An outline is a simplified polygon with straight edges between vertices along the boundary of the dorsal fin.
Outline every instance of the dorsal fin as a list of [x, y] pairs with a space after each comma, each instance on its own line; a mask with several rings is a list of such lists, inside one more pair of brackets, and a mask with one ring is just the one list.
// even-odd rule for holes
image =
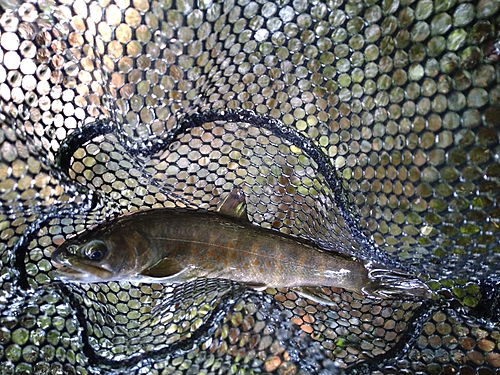
[[224, 199], [219, 205], [216, 212], [235, 218], [243, 220], [248, 221], [246, 199], [244, 194], [241, 188], [235, 187]]

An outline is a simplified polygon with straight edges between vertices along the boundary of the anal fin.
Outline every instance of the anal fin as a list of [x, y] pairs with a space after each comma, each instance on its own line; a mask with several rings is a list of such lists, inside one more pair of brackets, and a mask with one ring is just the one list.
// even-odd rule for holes
[[299, 287], [295, 287], [289, 288], [294, 292], [303, 297], [311, 300], [320, 304], [331, 306], [338, 305], [332, 298], [333, 296], [328, 295], [323, 292], [321, 287], [315, 287], [301, 286]]
[[247, 286], [254, 289], [258, 291], [263, 291], [267, 289], [268, 287], [268, 285], [263, 283], [246, 283]]

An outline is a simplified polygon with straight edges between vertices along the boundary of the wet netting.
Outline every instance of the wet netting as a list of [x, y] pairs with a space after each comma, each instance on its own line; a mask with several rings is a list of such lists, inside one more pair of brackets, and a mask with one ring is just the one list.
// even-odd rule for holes
[[[500, 78], [500, 2], [496, 0], [237, 1], [175, 0], [30, 1], [0, 0], [0, 374], [238, 374], [261, 373], [294, 374], [500, 374], [500, 240]], [[199, 279], [182, 284], [121, 282], [78, 284], [62, 282], [53, 276], [52, 253], [65, 239], [125, 213], [163, 207], [214, 210], [236, 186], [246, 197], [248, 219], [255, 225], [312, 240], [324, 248], [413, 273], [434, 292], [431, 298], [404, 296], [376, 299], [333, 287], [322, 290], [335, 303], [327, 305], [312, 301], [286, 288], [259, 291], [226, 279]]]

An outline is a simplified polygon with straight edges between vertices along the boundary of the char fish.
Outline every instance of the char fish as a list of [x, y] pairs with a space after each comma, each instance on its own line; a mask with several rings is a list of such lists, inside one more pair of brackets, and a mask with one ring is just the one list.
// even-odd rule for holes
[[217, 212], [200, 210], [156, 209], [138, 212], [123, 216], [85, 232], [65, 242], [53, 253], [52, 258], [57, 268], [54, 272], [57, 277], [68, 282], [85, 283], [121, 281], [159, 282], [182, 283], [198, 278], [221, 278], [240, 282], [257, 289], [285, 287], [291, 288], [301, 295], [321, 303], [331, 304], [331, 300], [321, 291], [321, 287], [337, 287], [374, 297], [384, 298], [393, 295], [430, 296], [427, 286], [411, 275], [398, 269], [380, 267], [345, 254], [322, 249], [311, 241], [251, 224], [247, 217], [245, 198], [242, 190], [235, 188], [224, 201]]

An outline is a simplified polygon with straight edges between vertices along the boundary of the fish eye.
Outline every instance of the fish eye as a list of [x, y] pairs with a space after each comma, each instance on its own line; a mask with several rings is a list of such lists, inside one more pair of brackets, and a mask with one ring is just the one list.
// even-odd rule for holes
[[84, 249], [84, 254], [88, 259], [93, 260], [99, 260], [103, 258], [107, 253], [108, 250], [105, 244], [99, 241], [94, 241], [96, 242], [92, 242]]

